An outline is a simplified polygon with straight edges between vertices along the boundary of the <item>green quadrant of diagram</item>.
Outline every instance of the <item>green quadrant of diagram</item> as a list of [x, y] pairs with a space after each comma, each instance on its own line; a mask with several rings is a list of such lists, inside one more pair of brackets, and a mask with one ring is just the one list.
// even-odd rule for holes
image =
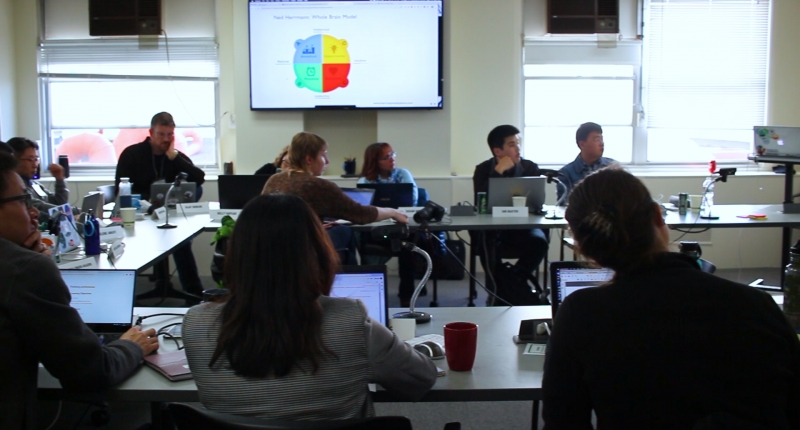
[[307, 63], [305, 64], [295, 64], [294, 68], [297, 79], [296, 82], [297, 87], [304, 88], [317, 92], [322, 92], [323, 86], [323, 73], [321, 64], [311, 64]]

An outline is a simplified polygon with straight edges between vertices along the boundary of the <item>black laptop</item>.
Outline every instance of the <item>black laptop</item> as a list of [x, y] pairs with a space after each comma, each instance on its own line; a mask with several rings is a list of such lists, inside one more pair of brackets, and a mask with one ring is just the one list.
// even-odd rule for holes
[[367, 206], [371, 205], [375, 189], [348, 188], [342, 187], [341, 189], [343, 193], [359, 204]]
[[272, 175], [220, 175], [218, 178], [218, 186], [220, 209], [243, 209], [248, 202], [261, 194], [266, 183]]
[[371, 205], [379, 207], [391, 208], [408, 207], [414, 207], [416, 202], [413, 201], [413, 184], [409, 183], [391, 183], [363, 184], [359, 183], [356, 188], [363, 189], [374, 189], [375, 191], [372, 200]]
[[118, 339], [123, 334], [132, 327], [135, 293], [135, 284], [136, 272], [132, 270], [97, 270], [75, 269], [61, 269], [61, 275], [71, 294], [70, 306], [76, 309], [86, 325], [105, 343]]
[[550, 263], [551, 295], [552, 316], [555, 320], [557, 310], [559, 306], [569, 294], [580, 289], [600, 286], [606, 283], [612, 279], [614, 275], [614, 271], [610, 269], [593, 266], [586, 262], [574, 261], [556, 261]]

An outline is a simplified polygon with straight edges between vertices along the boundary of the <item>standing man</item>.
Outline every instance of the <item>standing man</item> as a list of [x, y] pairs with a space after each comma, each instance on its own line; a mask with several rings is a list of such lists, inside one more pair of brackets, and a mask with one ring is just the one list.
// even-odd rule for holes
[[[534, 286], [539, 287], [532, 274], [545, 257], [549, 246], [546, 234], [540, 229], [528, 230], [490, 231], [483, 232], [487, 247], [491, 247], [492, 242], [497, 244], [496, 248], [488, 252], [480, 248], [481, 263], [485, 269], [489, 263], [495, 271], [498, 295], [515, 305], [542, 304], [533, 302], [534, 298], [527, 283], [528, 278], [535, 282]], [[490, 178], [536, 176], [540, 175], [539, 168], [534, 162], [521, 158], [520, 149], [519, 130], [511, 125], [502, 125], [494, 128], [486, 139], [493, 157], [476, 166], [473, 178], [474, 193], [488, 192]], [[505, 267], [486, 262], [484, 254], [509, 250], [510, 248], [518, 258], [517, 264], [508, 268], [508, 276], [498, 276]], [[490, 263], [500, 259], [490, 258]]]
[[601, 126], [592, 122], [588, 122], [579, 126], [576, 135], [576, 143], [580, 150], [579, 154], [574, 161], [566, 165], [559, 170], [559, 178], [565, 187], [558, 187], [558, 201], [565, 205], [571, 190], [575, 185], [592, 172], [608, 166], [616, 161], [610, 158], [603, 157], [604, 149], [603, 132]]
[[48, 209], [68, 203], [70, 193], [66, 185], [64, 168], [60, 164], [51, 163], [48, 168], [55, 179], [55, 193], [50, 191], [37, 181], [33, 180], [40, 164], [39, 145], [35, 142], [23, 137], [13, 137], [7, 143], [13, 150], [18, 163], [16, 172], [22, 177], [28, 191], [32, 197], [33, 204], [44, 216], [39, 217], [46, 221], [49, 217]]
[[12, 155], [0, 150], [0, 274], [0, 343], [3, 351], [0, 355], [0, 429], [36, 429], [36, 407], [37, 377], [40, 363], [55, 377], [66, 390], [84, 392], [99, 393], [122, 381], [138, 368], [143, 356], [158, 349], [158, 339], [154, 329], [142, 331], [137, 327], [131, 328], [117, 340], [103, 347], [97, 337], [83, 322], [77, 311], [70, 306], [70, 292], [62, 279], [58, 268], [48, 254], [49, 249], [41, 243], [38, 228], [38, 210], [32, 206], [31, 194], [27, 193], [25, 184], [14, 170], [16, 161]]
[[[205, 173], [193, 164], [189, 157], [175, 149], [175, 125], [172, 115], [166, 112], [160, 112], [152, 118], [148, 137], [142, 142], [130, 146], [123, 151], [118, 162], [115, 178], [115, 194], [118, 193], [121, 178], [130, 178], [132, 193], [141, 195], [143, 199], [149, 200], [151, 185], [158, 180], [173, 182], [180, 172], [187, 173], [189, 182], [194, 182], [198, 185], [197, 198], [201, 196], [200, 186], [204, 181]], [[174, 251], [173, 255], [183, 290], [188, 293], [201, 297], [203, 288], [200, 280], [196, 263], [191, 248], [191, 240]], [[157, 271], [158, 281], [169, 282], [169, 274]]]

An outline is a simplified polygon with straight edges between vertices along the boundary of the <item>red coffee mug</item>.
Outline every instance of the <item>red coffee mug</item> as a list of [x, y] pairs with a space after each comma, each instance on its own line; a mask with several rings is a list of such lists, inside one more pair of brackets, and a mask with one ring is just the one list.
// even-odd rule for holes
[[478, 325], [468, 322], [452, 322], [444, 325], [444, 334], [446, 359], [450, 370], [457, 371], [468, 371], [472, 369], [476, 353], [478, 329]]

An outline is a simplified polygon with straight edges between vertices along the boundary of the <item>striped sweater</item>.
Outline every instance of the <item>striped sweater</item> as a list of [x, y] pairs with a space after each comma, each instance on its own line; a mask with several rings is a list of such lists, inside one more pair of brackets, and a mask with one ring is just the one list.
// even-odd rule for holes
[[[295, 367], [287, 376], [280, 378], [251, 379], [235, 375], [224, 355], [210, 368], [209, 363], [215, 349], [219, 332], [222, 304], [204, 304], [191, 308], [184, 318], [183, 334], [188, 361], [198, 387], [200, 400], [206, 408], [219, 412], [276, 419], [312, 420], [361, 418], [375, 415], [367, 384], [372, 381], [409, 400], [419, 400], [430, 388], [436, 380], [436, 368], [431, 361], [400, 340], [384, 326], [368, 318], [364, 306], [360, 301], [340, 298], [320, 297], [319, 301], [323, 309], [322, 337], [325, 345], [335, 353], [335, 357], [327, 356], [322, 359], [316, 374]], [[310, 369], [310, 363], [301, 363], [302, 369]]]

